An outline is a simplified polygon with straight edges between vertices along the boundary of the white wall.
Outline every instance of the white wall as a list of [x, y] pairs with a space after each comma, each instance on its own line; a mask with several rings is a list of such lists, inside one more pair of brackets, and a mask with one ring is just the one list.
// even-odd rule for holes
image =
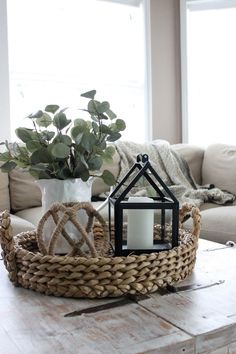
[[153, 130], [152, 135], [152, 139], [165, 139], [172, 143], [177, 143], [182, 141], [181, 132], [181, 93], [180, 70], [180, 45], [179, 0], [150, 0], [151, 34], [151, 59], [152, 81], [152, 126]]
[[7, 41], [6, 42], [7, 35], [6, 28], [7, 28], [6, 24], [7, 18], [6, 0], [0, 0], [0, 53], [1, 57], [0, 64], [0, 80], [6, 84], [4, 86], [0, 84], [0, 141], [10, 138], [10, 126], [9, 122], [6, 122], [6, 117], [10, 117], [9, 110], [9, 87], [8, 52], [6, 45]]

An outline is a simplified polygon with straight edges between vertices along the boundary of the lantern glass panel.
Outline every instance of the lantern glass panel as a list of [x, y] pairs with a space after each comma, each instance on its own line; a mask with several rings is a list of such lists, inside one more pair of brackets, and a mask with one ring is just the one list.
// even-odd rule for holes
[[[115, 247], [115, 251], [116, 255], [127, 255], [131, 253], [147, 253], [169, 249], [178, 245], [178, 219], [179, 205], [177, 200], [154, 170], [147, 159], [144, 164], [137, 162], [112, 193], [109, 199], [109, 211], [110, 231], [112, 219], [114, 221]], [[140, 193], [137, 193], [138, 184]]]

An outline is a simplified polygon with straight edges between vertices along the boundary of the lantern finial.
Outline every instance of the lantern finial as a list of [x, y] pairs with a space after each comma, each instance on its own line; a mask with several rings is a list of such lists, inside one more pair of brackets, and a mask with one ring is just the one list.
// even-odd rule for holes
[[140, 163], [145, 163], [149, 161], [149, 156], [146, 154], [142, 154], [144, 155], [140, 154], [138, 155], [137, 156], [137, 162]]

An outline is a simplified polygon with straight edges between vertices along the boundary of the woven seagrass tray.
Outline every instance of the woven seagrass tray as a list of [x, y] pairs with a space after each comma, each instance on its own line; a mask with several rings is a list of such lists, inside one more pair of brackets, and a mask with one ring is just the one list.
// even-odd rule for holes
[[[87, 297], [92, 298], [117, 297], [127, 294], [144, 294], [151, 293], [182, 280], [191, 274], [195, 264], [201, 218], [198, 208], [185, 204], [180, 211], [179, 246], [167, 251], [123, 257], [113, 257], [110, 253], [110, 247], [107, 247], [106, 230], [106, 224], [99, 214], [94, 209], [90, 207], [89, 227], [93, 229], [95, 248], [90, 256], [80, 255], [61, 255], [45, 254], [46, 250], [40, 243], [38, 232], [40, 228], [35, 231], [23, 232], [14, 237], [12, 235], [11, 221], [9, 212], [3, 212], [0, 218], [0, 240], [4, 262], [11, 281], [15, 286], [19, 286], [49, 295], [79, 298]], [[183, 230], [183, 223], [189, 215], [193, 220], [193, 226], [191, 231]], [[92, 223], [94, 215], [98, 221]], [[70, 215], [70, 207], [66, 214]], [[100, 245], [96, 250], [96, 244]]]

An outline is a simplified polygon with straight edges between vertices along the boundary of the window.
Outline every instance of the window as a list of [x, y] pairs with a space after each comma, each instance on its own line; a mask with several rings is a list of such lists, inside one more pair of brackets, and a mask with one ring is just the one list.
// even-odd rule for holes
[[236, 107], [235, 103], [236, 87], [236, 49], [235, 45], [236, 27], [236, 1], [232, 0], [228, 1], [216, 0], [193, 1], [189, 0], [184, 3], [186, 14], [186, 64], [187, 76], [183, 78], [187, 84], [183, 93], [187, 98], [187, 118], [184, 123], [185, 141], [206, 146], [212, 143], [235, 143], [236, 119]]
[[84, 107], [84, 101], [80, 98], [80, 94], [91, 89], [97, 89], [97, 99], [105, 99], [109, 101], [113, 110], [128, 124], [122, 138], [137, 141], [143, 141], [147, 139], [149, 133], [147, 129], [147, 109], [146, 105], [147, 97], [147, 85], [145, 47], [145, 0], [132, 0], [128, 1], [106, 0], [7, 0], [8, 44], [8, 54], [10, 101], [11, 139], [15, 139], [14, 131], [17, 126], [26, 125], [24, 117], [49, 103], [56, 103], [62, 106], [67, 106], [77, 108]]

